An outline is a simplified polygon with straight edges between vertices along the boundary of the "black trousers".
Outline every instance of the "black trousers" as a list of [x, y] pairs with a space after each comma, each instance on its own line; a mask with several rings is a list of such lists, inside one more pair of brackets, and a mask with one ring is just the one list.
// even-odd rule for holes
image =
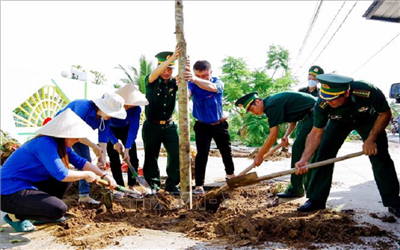
[[194, 127], [196, 144], [197, 150], [197, 154], [195, 160], [195, 178], [196, 186], [203, 186], [205, 177], [206, 169], [211, 142], [213, 138], [221, 154], [225, 169], [226, 174], [230, 175], [234, 173], [234, 165], [232, 157], [230, 136], [228, 130], [229, 126], [227, 122], [222, 122], [216, 125], [210, 125], [206, 124], [196, 121]]
[[8, 213], [15, 214], [16, 218], [20, 220], [24, 220], [28, 219], [32, 220], [49, 221], [56, 220], [64, 216], [68, 208], [66, 204], [61, 200], [65, 192], [71, 184], [70, 182], [61, 182], [52, 177], [51, 179], [34, 183], [32, 184], [39, 189], [35, 190], [28, 189], [19, 191], [9, 195], [1, 195], [1, 210]]
[[[119, 186], [125, 186], [122, 175], [121, 164], [120, 156], [116, 150], [114, 150], [112, 142], [108, 142], [107, 147], [107, 151], [110, 161], [110, 165], [113, 177]], [[129, 127], [110, 127], [117, 139], [120, 139], [124, 145], [125, 145], [129, 130]], [[130, 161], [134, 169], [138, 171], [139, 161], [137, 154], [137, 150], [135, 141], [129, 151]], [[128, 186], [135, 186], [136, 180], [133, 176], [133, 174], [128, 167]]]

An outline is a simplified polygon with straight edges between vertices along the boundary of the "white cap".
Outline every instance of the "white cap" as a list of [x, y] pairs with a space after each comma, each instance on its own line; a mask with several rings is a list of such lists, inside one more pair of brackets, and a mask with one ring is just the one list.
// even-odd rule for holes
[[93, 129], [74, 112], [69, 108], [68, 108], [43, 126], [38, 131], [37, 129], [36, 133], [49, 136], [60, 138], [85, 138], [89, 136], [93, 133]]
[[130, 83], [128, 83], [123, 87], [114, 92], [121, 96], [124, 100], [126, 105], [144, 106], [149, 104], [149, 103], [144, 94], [142, 94], [139, 90], [134, 84]]
[[115, 93], [111, 92], [107, 92], [100, 98], [94, 99], [93, 101], [99, 109], [105, 113], [106, 115], [120, 119], [125, 119], [127, 114], [124, 108], [124, 99], [120, 96]]

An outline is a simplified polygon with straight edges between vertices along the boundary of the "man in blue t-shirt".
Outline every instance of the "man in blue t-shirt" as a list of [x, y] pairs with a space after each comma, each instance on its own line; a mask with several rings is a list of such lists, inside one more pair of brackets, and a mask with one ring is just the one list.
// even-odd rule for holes
[[[197, 119], [194, 127], [197, 151], [195, 162], [195, 177], [196, 187], [193, 193], [200, 195], [204, 194], [203, 188], [207, 161], [210, 148], [211, 140], [214, 140], [221, 154], [225, 166], [226, 178], [230, 178], [234, 177], [234, 164], [232, 158], [230, 136], [228, 130], [227, 118], [223, 116], [222, 98], [223, 96], [224, 83], [212, 75], [211, 65], [208, 61], [202, 60], [195, 63], [193, 67], [194, 74], [188, 84], [189, 94], [192, 98], [193, 104], [193, 116]], [[190, 72], [190, 67], [186, 69]]]

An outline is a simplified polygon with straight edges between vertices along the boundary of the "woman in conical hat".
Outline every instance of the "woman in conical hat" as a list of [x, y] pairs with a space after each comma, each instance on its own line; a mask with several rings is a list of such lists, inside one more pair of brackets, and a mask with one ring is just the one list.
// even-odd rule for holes
[[[19, 232], [29, 232], [35, 229], [30, 220], [49, 222], [62, 219], [67, 210], [67, 205], [61, 200], [70, 183], [79, 180], [84, 180], [90, 183], [95, 182], [100, 176], [110, 183], [110, 188], [116, 187], [115, 180], [97, 167], [71, 150], [72, 145], [80, 139], [89, 135], [94, 130], [70, 109], [68, 109], [37, 130], [38, 136], [27, 142], [15, 151], [2, 167], [0, 176], [1, 182], [0, 192], [1, 196], [1, 211], [9, 213], [4, 216], [4, 220]], [[70, 170], [69, 163], [76, 168], [83, 171]]]
[[[124, 101], [122, 97], [112, 92], [106, 92], [102, 97], [92, 100], [75, 100], [71, 102], [62, 110], [57, 113], [57, 116], [66, 109], [70, 108], [74, 112], [93, 129], [98, 129], [98, 141], [100, 146], [86, 138], [82, 138], [73, 146], [73, 150], [80, 156], [92, 162], [89, 147], [93, 150], [97, 157], [97, 166], [104, 170], [105, 169], [106, 155], [106, 148], [108, 140], [108, 133], [110, 121], [110, 118], [114, 117], [122, 119], [126, 118], [126, 112], [124, 108]], [[84, 179], [79, 182], [79, 203], [99, 204], [100, 202], [93, 199], [89, 196], [90, 186]]]
[[[148, 104], [146, 97], [139, 90], [134, 84], [127, 84], [115, 92], [122, 97], [125, 103], [124, 107], [127, 113], [127, 117], [123, 119], [112, 118], [110, 121], [109, 140], [107, 147], [107, 151], [110, 161], [110, 165], [112, 173], [118, 185], [125, 186], [124, 181], [122, 176], [121, 165], [119, 154], [123, 153], [125, 161], [130, 161], [135, 170], [138, 171], [139, 161], [137, 154], [136, 145], [135, 141], [138, 133], [141, 110], [140, 106], [144, 106]], [[134, 187], [136, 181], [132, 173], [128, 168], [128, 184], [130, 189], [135, 190]], [[118, 192], [114, 194], [116, 198], [122, 198], [124, 193]], [[140, 192], [133, 198], [140, 198]], [[123, 146], [119, 143], [118, 138], [124, 144]]]

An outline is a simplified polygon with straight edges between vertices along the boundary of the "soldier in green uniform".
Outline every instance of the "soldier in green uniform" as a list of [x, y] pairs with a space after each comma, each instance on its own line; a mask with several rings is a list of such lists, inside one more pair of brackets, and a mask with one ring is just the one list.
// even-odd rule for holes
[[[298, 127], [295, 141], [292, 147], [292, 152], [291, 167], [294, 168], [296, 163], [300, 158], [305, 146], [306, 137], [311, 130], [313, 125], [313, 109], [317, 99], [308, 94], [290, 91], [286, 91], [272, 95], [264, 99], [259, 99], [256, 92], [251, 93], [242, 97], [236, 101], [235, 105], [244, 108], [248, 113], [249, 111], [255, 115], [261, 115], [266, 114], [270, 128], [270, 132], [264, 144], [260, 149], [254, 160], [255, 166], [259, 166], [263, 161], [263, 157], [270, 149], [276, 141], [278, 136], [278, 125], [283, 123], [288, 122], [289, 126], [284, 136], [281, 140], [282, 147], [289, 146], [288, 138], [298, 122]], [[291, 184], [286, 191], [276, 195], [282, 198], [300, 197], [304, 196], [303, 176], [293, 174], [291, 177]]]
[[[321, 74], [316, 77], [321, 83], [320, 97], [315, 105], [314, 118], [314, 125], [307, 139], [306, 147], [300, 160], [295, 166], [299, 169], [298, 174], [304, 174], [307, 170], [302, 167], [306, 164], [319, 145], [316, 161], [320, 161], [335, 157], [338, 151], [348, 135], [352, 130], [356, 130], [364, 140], [363, 151], [369, 157], [384, 207], [389, 207], [389, 211], [400, 217], [399, 183], [393, 162], [388, 151], [388, 142], [385, 130], [391, 116], [391, 111], [383, 93], [373, 85], [362, 81], [355, 81], [351, 78], [333, 74]], [[332, 179], [334, 164], [312, 170], [307, 193], [308, 201], [296, 210], [303, 212], [324, 209], [329, 195]]]
[[142, 134], [144, 144], [145, 156], [143, 170], [144, 176], [152, 189], [157, 190], [160, 188], [160, 173], [158, 165], [158, 159], [162, 142], [166, 150], [168, 159], [166, 170], [168, 177], [166, 181], [166, 191], [175, 194], [179, 194], [179, 184], [180, 180], [179, 163], [179, 142], [177, 126], [171, 119], [173, 113], [175, 109], [176, 95], [178, 89], [176, 81], [172, 76], [174, 66], [174, 62], [179, 56], [180, 49], [177, 45], [175, 52], [161, 52], [156, 55], [158, 62], [157, 68], [150, 73], [145, 79], [146, 87], [146, 97], [150, 103], [145, 108], [146, 119], [143, 125]]
[[317, 75], [324, 74], [324, 70], [320, 67], [315, 65], [310, 67], [308, 77], [308, 86], [300, 89], [297, 91], [310, 94], [315, 97], [318, 97], [319, 91], [319, 89], [317, 85], [319, 81], [316, 78]]

